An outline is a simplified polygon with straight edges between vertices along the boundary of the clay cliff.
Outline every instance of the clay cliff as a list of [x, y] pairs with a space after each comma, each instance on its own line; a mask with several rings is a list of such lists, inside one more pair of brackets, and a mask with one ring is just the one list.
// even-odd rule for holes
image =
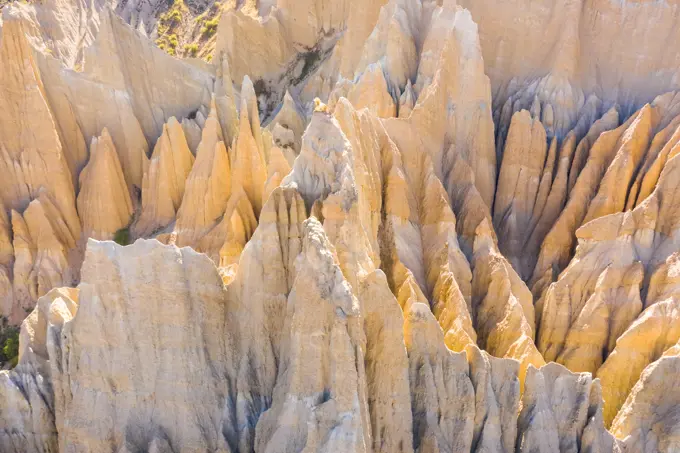
[[679, 450], [680, 356], [680, 141], [680, 5], [673, 2], [400, 0], [112, 1], [60, 1], [0, 5], [0, 302], [3, 325], [19, 327], [17, 366], [0, 371], [0, 451], [11, 453], [152, 452], [655, 453]]

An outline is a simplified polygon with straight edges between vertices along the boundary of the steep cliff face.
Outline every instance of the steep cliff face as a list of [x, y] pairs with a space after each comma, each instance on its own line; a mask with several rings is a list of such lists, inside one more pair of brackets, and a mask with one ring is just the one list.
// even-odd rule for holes
[[[680, 95], [675, 90], [680, 63], [677, 4], [653, 2], [460, 1], [436, 0], [186, 2], [125, 1], [89, 3], [63, 1], [4, 6], [0, 23], [0, 244], [0, 311], [10, 324], [21, 325], [18, 366], [0, 372], [0, 450], [10, 452], [314, 452], [450, 453], [532, 452], [652, 453], [678, 451], [679, 276]], [[168, 30], [192, 31], [182, 10], [203, 21], [220, 8], [219, 28], [198, 39], [213, 62], [174, 58], [155, 45]]]

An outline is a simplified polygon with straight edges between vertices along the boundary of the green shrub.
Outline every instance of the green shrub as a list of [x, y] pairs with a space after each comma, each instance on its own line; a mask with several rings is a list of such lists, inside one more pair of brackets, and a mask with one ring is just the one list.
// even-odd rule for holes
[[19, 344], [19, 328], [6, 325], [6, 320], [2, 320], [4, 325], [0, 328], [0, 363], [3, 364], [9, 362], [12, 367], [16, 366], [18, 360]]
[[187, 9], [184, 4], [183, 0], [176, 0], [173, 4], [171, 8], [164, 14], [159, 17], [159, 21], [164, 25], [170, 27], [175, 26], [181, 23], [183, 18], [183, 14]]
[[115, 234], [113, 240], [120, 245], [121, 245], [125, 246], [130, 244], [130, 232], [128, 227], [118, 230]]
[[197, 54], [199, 49], [198, 44], [192, 43], [190, 44], [186, 44], [184, 47], [185, 55], [187, 55], [192, 57], [196, 57]]
[[208, 38], [212, 36], [216, 33], [219, 21], [219, 17], [216, 17], [212, 19], [205, 22], [203, 27], [201, 29], [201, 33], [204, 37], [208, 37]]
[[167, 18], [167, 21], [172, 22], [170, 23], [176, 24], [180, 23], [182, 19], [182, 12], [176, 9], [170, 12]]

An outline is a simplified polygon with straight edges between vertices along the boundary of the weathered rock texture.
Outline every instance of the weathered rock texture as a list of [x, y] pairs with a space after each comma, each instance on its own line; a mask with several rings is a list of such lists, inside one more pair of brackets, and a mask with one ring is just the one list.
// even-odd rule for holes
[[[154, 0], [92, 1], [59, 0], [3, 6], [0, 34], [0, 314], [21, 328], [18, 366], [0, 373], [0, 448], [1, 452], [440, 453], [650, 453], [679, 451], [680, 263], [680, 108], [680, 36], [680, 7], [673, 2], [514, 0], [510, 2], [454, 0], [275, 0], [158, 2]], [[151, 42], [170, 30], [183, 30], [201, 46], [197, 54], [212, 61], [174, 59]], [[223, 10], [217, 31], [205, 19]]]

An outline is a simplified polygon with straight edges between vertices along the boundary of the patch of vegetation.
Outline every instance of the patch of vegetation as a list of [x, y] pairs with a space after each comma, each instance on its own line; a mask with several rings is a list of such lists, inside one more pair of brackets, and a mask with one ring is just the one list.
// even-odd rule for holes
[[199, 49], [198, 44], [194, 43], [190, 43], [192, 44], [185, 44], [184, 48], [184, 52], [185, 56], [196, 57]]
[[201, 58], [208, 62], [212, 60], [210, 55], [215, 46], [215, 39], [223, 7], [221, 2], [217, 1], [209, 5], [191, 0], [166, 0], [167, 10], [158, 17], [157, 28], [157, 37], [155, 41], [158, 47], [169, 54], [184, 57]]
[[174, 9], [169, 11], [166, 15], [162, 16], [161, 21], [162, 21], [169, 25], [175, 25], [180, 23], [182, 19], [182, 12], [178, 9]]
[[218, 27], [219, 21], [219, 16], [213, 17], [213, 19], [206, 21], [201, 29], [201, 35], [206, 38], [212, 37], [216, 32]]
[[120, 245], [125, 246], [130, 244], [131, 243], [130, 238], [130, 232], [129, 227], [128, 227], [118, 230], [115, 234], [113, 240]]
[[19, 345], [19, 328], [14, 326], [9, 326], [6, 318], [2, 317], [2, 325], [0, 325], [0, 364], [10, 363], [11, 367], [15, 367], [18, 361]]
[[174, 0], [171, 7], [163, 14], [159, 18], [157, 29], [158, 33], [158, 37], [155, 41], [159, 48], [171, 55], [175, 55], [179, 44], [179, 40], [177, 32], [180, 31], [181, 26], [189, 12], [183, 0]]

